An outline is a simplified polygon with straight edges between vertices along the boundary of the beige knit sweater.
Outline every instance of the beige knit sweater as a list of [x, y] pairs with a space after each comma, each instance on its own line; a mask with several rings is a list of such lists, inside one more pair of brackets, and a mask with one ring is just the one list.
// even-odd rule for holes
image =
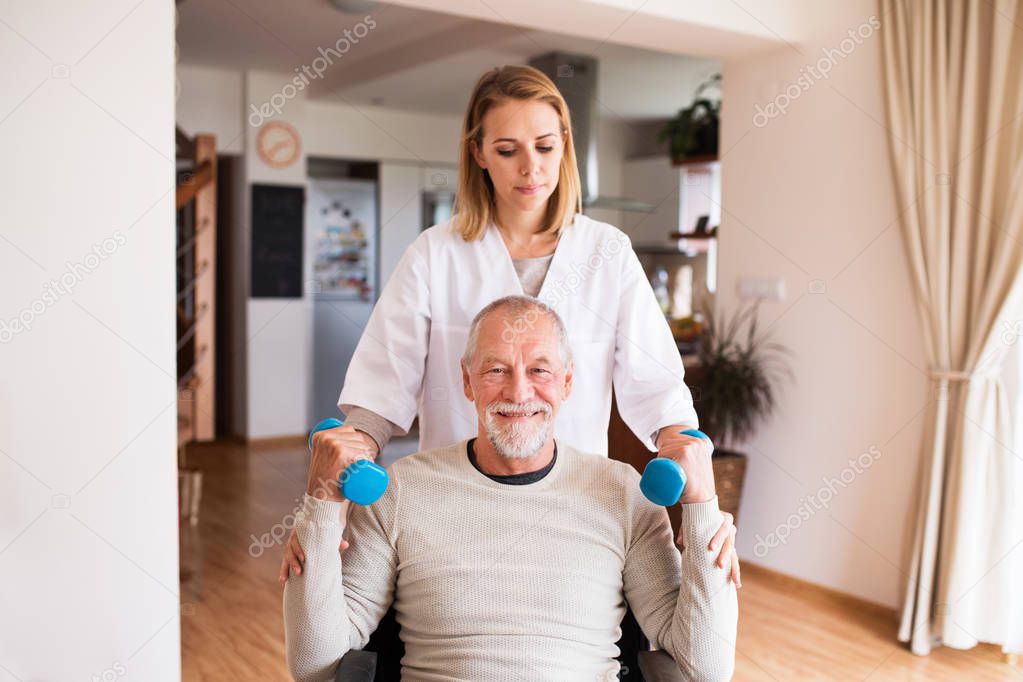
[[339, 558], [337, 549], [344, 527], [340, 503], [308, 498], [295, 526], [306, 556], [303, 574], [289, 578], [284, 597], [288, 666], [298, 682], [332, 680], [338, 660], [351, 648], [362, 648], [393, 600], [405, 645], [403, 680], [615, 680], [619, 665], [615, 660], [626, 599], [652, 645], [669, 652], [689, 680], [729, 680], [733, 670], [737, 612], [735, 588], [706, 547], [722, 520], [716, 501], [682, 506], [682, 529], [686, 550], [680, 553], [674, 543], [666, 510], [647, 501], [639, 491], [639, 476], [629, 465], [601, 456], [581, 453], [559, 441], [555, 465], [545, 478], [527, 485], [504, 485], [481, 474], [468, 460], [465, 442], [403, 458], [390, 467], [391, 484], [384, 496], [370, 507], [354, 507], [350, 515], [350, 547]]

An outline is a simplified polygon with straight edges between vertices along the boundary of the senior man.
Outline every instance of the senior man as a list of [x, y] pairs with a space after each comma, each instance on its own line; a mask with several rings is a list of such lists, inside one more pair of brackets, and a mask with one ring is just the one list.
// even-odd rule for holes
[[464, 396], [475, 403], [480, 437], [405, 457], [390, 467], [390, 488], [374, 505], [353, 508], [348, 519], [350, 545], [338, 560], [338, 548], [345, 525], [342, 500], [335, 481], [353, 460], [339, 443], [352, 436], [345, 427], [316, 434], [308, 487], [295, 529], [305, 554], [304, 571], [288, 580], [284, 599], [288, 665], [298, 681], [332, 681], [338, 660], [350, 649], [362, 649], [393, 601], [406, 651], [402, 664], [404, 678], [419, 680], [612, 680], [618, 670], [616, 643], [627, 604], [654, 647], [667, 651], [690, 680], [730, 679], [733, 669], [738, 600], [727, 569], [717, 565], [706, 547], [723, 521], [716, 497], [709, 448], [696, 441], [675, 454], [689, 478], [682, 500], [681, 553], [673, 544], [667, 511], [641, 496], [638, 474], [627, 464], [577, 450], [553, 437], [553, 424], [561, 404], [572, 391], [572, 364], [565, 330], [557, 313], [532, 297], [510, 296], [487, 305], [473, 321], [462, 365]]

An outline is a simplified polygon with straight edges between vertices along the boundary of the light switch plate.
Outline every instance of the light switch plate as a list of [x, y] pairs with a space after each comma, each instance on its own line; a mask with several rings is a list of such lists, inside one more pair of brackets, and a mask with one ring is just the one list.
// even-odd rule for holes
[[781, 301], [785, 300], [785, 283], [783, 279], [776, 277], [740, 277], [738, 285], [738, 292], [741, 299], [759, 299]]

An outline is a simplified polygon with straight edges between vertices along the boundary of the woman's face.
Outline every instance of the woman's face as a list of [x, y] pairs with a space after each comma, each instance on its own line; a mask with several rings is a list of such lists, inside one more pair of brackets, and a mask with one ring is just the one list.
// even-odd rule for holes
[[554, 108], [545, 102], [516, 100], [512, 99], [491, 107], [482, 118], [482, 140], [479, 146], [473, 145], [473, 155], [480, 167], [487, 170], [493, 183], [499, 210], [508, 210], [532, 213], [545, 209], [548, 200], [558, 184], [561, 159], [564, 152], [564, 141], [559, 118]]

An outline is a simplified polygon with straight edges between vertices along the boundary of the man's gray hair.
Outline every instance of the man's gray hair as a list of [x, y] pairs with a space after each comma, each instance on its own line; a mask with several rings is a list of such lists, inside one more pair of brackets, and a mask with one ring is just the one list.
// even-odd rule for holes
[[572, 355], [565, 326], [557, 312], [539, 299], [524, 295], [511, 295], [494, 300], [479, 311], [472, 321], [464, 354], [462, 360], [466, 367], [470, 367], [477, 348], [479, 330], [484, 320], [494, 312], [504, 312], [515, 317], [514, 323], [508, 326], [502, 334], [502, 339], [510, 342], [511, 338], [505, 339], [506, 335], [512, 336], [533, 328], [538, 318], [544, 316], [551, 320], [557, 332], [560, 356], [563, 367], [567, 367], [572, 359]]

